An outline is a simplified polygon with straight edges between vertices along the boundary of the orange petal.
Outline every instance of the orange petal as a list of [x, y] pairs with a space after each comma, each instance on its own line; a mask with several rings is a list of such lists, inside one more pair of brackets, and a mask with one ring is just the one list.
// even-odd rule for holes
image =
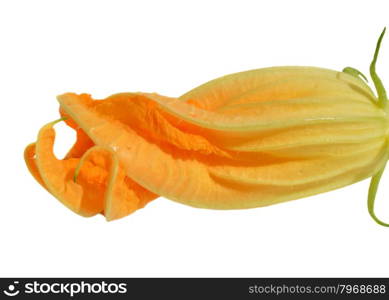
[[107, 220], [109, 221], [121, 218], [126, 216], [143, 207], [148, 203], [159, 196], [145, 189], [141, 186], [126, 176], [122, 168], [119, 169], [116, 179], [112, 182], [111, 192], [106, 201], [104, 214]]
[[58, 160], [53, 153], [53, 149], [55, 137], [55, 132], [53, 128], [55, 121], [44, 126], [40, 131], [38, 135], [38, 139], [36, 145], [36, 161], [38, 169], [43, 181], [49, 192], [62, 202], [66, 206], [72, 210], [82, 215], [88, 216], [88, 213], [82, 211], [82, 202], [83, 194], [82, 187], [72, 181], [75, 168], [78, 162], [78, 159]]
[[39, 184], [40, 184], [46, 189], [47, 189], [40, 174], [37, 166], [35, 157], [36, 157], [35, 151], [36, 145], [35, 143], [30, 143], [25, 149], [24, 154], [24, 158], [27, 166], [30, 172]]
[[[79, 130], [79, 135], [83, 140], [78, 140], [67, 158], [58, 161], [53, 152], [55, 137], [54, 122], [46, 125], [40, 130], [37, 143], [29, 145], [25, 151], [26, 163], [34, 177], [65, 205], [73, 211], [83, 216], [92, 216], [99, 213], [104, 213], [108, 221], [123, 217], [142, 207], [157, 196], [146, 190], [128, 178], [120, 168], [114, 154], [110, 151], [98, 146], [93, 146], [87, 150], [90, 145], [89, 138]], [[36, 162], [34, 159], [36, 147]]]

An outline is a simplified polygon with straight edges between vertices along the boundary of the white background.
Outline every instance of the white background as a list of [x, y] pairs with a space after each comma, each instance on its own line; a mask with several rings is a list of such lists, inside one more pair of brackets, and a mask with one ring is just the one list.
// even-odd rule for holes
[[[1, 121], [0, 266], [0, 276], [327, 276], [389, 276], [389, 228], [380, 227], [369, 218], [366, 206], [368, 180], [331, 192], [270, 207], [237, 211], [217, 211], [192, 208], [160, 198], [134, 214], [120, 220], [107, 223], [103, 217], [83, 218], [69, 211], [35, 182], [25, 166], [23, 159], [24, 146], [35, 140], [39, 127], [58, 118], [58, 105], [54, 96], [66, 92], [87, 92], [98, 98], [125, 91], [157, 92], [167, 96], [178, 96], [198, 85], [216, 77], [234, 72], [277, 65], [311, 65], [339, 70], [348, 65], [367, 73], [378, 36], [389, 21], [389, 1], [149, 1], [0, 1], [0, 87]], [[389, 175], [384, 175], [378, 195], [377, 214], [389, 220]], [[389, 87], [389, 33], [384, 40], [377, 67], [383, 81]], [[59, 124], [56, 154], [62, 155], [73, 142], [73, 132]]]

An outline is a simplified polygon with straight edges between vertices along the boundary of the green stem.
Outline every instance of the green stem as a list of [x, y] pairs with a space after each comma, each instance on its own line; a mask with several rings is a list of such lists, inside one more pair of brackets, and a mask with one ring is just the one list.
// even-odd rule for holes
[[386, 30], [386, 26], [382, 32], [377, 42], [373, 60], [370, 65], [370, 74], [374, 83], [375, 87], [377, 91], [378, 99], [378, 104], [384, 109], [387, 104], [387, 97], [386, 92], [381, 80], [377, 74], [376, 73], [376, 63], [382, 40]]
[[351, 67], [346, 67], [341, 71], [343, 72], [351, 75], [357, 78], [361, 78], [358, 76], [361, 76], [367, 83], [368, 81], [367, 77], [363, 74], [363, 73], [356, 69]]
[[[382, 32], [377, 42], [377, 43], [373, 59], [370, 66], [370, 74], [374, 83], [377, 92], [378, 100], [378, 105], [384, 110], [388, 101], [386, 92], [381, 80], [377, 74], [375, 69], [378, 55], [383, 37], [387, 28], [385, 27]], [[383, 173], [385, 169], [386, 163], [381, 168], [374, 176], [372, 176], [369, 188], [368, 195], [368, 212], [375, 222], [383, 226], [389, 227], [389, 223], [386, 223], [380, 220], [375, 214], [374, 210], [374, 206], [377, 190]]]
[[368, 212], [375, 222], [383, 226], [389, 227], [389, 224], [382, 221], [375, 215], [374, 208], [375, 199], [380, 180], [384, 171], [386, 164], [385, 162], [385, 164], [378, 173], [373, 176], [370, 183], [368, 194]]
[[50, 124], [54, 125], [58, 123], [67, 119], [67, 117], [63, 117], [61, 118], [60, 118], [56, 120], [51, 122]]

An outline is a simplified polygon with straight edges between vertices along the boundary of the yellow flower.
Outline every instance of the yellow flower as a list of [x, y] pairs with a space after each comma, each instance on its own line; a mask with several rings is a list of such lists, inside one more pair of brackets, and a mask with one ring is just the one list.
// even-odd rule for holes
[[78, 141], [63, 160], [56, 159], [52, 152], [55, 133], [52, 122], [41, 129], [37, 143], [27, 147], [25, 158], [31, 172], [43, 186], [72, 210], [87, 217], [101, 212], [110, 220], [122, 217], [140, 208], [159, 195], [195, 207], [218, 209], [236, 209], [258, 207], [287, 201], [332, 190], [372, 177], [368, 200], [370, 215], [381, 225], [389, 226], [374, 215], [374, 200], [379, 180], [388, 159], [388, 131], [389, 125], [387, 99], [384, 87], [374, 70], [384, 30], [379, 38], [370, 71], [378, 96], [370, 88], [361, 77], [366, 78], [358, 70], [347, 67], [342, 72], [312, 67], [274, 67], [243, 72], [218, 78], [192, 90], [177, 99], [148, 93], [125, 93], [113, 95], [103, 100], [94, 100], [87, 94], [79, 95], [68, 93], [58, 97], [62, 115], [69, 126], [77, 130]]

